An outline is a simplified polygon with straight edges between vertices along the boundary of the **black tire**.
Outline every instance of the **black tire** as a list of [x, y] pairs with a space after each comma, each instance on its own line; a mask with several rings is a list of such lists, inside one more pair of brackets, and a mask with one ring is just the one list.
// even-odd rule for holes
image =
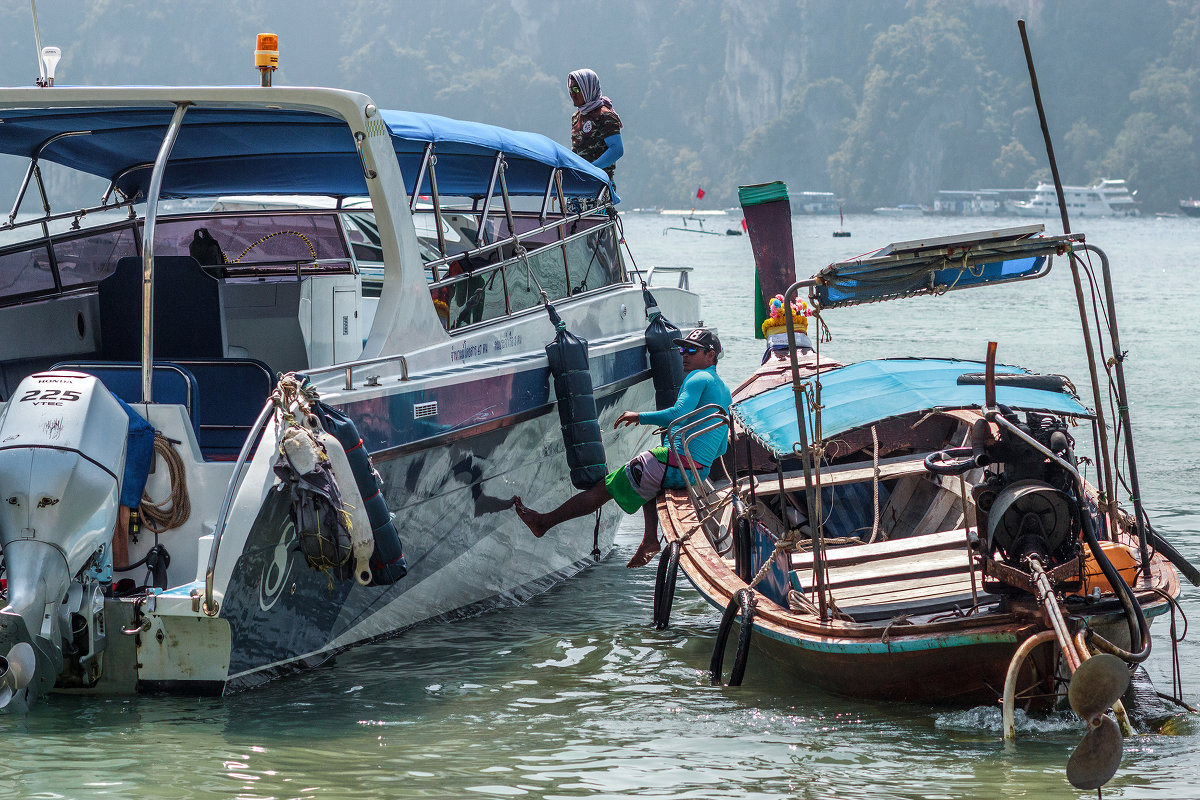
[[660, 556], [654, 592], [653, 621], [656, 629], [663, 630], [669, 626], [669, 620], [673, 602], [677, 579], [680, 545], [678, 541], [673, 541], [667, 544]]
[[721, 685], [723, 658], [726, 645], [733, 622], [737, 617], [740, 609], [742, 613], [742, 625], [733, 667], [730, 676], [729, 686], [740, 686], [744, 676], [752, 634], [756, 601], [753, 591], [749, 589], [742, 589], [735, 594], [724, 611], [718, 631], [710, 664], [710, 683], [715, 686]]

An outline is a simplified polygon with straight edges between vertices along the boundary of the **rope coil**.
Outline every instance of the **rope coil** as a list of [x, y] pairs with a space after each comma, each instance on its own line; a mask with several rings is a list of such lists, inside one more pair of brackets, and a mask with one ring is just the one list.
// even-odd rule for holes
[[182, 459], [171, 440], [156, 430], [154, 442], [155, 459], [160, 459], [167, 465], [171, 490], [163, 500], [156, 501], [145, 491], [138, 509], [145, 527], [156, 534], [182, 526], [190, 516], [190, 500], [187, 488], [186, 472]]

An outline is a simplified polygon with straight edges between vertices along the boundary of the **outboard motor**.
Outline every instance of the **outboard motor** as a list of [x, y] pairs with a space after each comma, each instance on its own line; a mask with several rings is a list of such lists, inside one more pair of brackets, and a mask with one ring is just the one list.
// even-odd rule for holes
[[[99, 578], [111, 564], [111, 539], [117, 517], [120, 485], [125, 462], [128, 418], [119, 401], [94, 376], [66, 371], [35, 373], [22, 381], [0, 415], [0, 536], [7, 587], [6, 605], [0, 609], [0, 655], [16, 674], [0, 690], [0, 699], [8, 702], [9, 710], [22, 710], [19, 705], [51, 689], [64, 667], [64, 652], [71, 656], [71, 666], [88, 686], [98, 680], [103, 646], [103, 595]], [[29, 664], [28, 647], [33, 648], [34, 664]]]

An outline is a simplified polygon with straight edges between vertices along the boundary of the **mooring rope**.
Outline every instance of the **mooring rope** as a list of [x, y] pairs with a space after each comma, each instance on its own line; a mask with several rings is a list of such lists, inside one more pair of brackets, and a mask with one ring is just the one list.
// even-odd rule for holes
[[160, 501], [156, 501], [145, 491], [138, 509], [145, 527], [157, 534], [182, 526], [190, 516], [190, 501], [187, 489], [186, 474], [183, 462], [170, 439], [156, 431], [154, 442], [155, 457], [162, 459], [168, 469], [170, 484], [170, 491], [167, 497]]

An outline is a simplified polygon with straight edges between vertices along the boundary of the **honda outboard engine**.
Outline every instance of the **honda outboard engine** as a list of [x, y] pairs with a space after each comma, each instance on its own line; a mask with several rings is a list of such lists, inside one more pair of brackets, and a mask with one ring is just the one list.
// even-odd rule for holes
[[[118, 512], [119, 492], [124, 467], [128, 417], [122, 405], [94, 376], [60, 371], [34, 374], [24, 379], [0, 414], [0, 536], [7, 587], [6, 605], [0, 609], [0, 657], [17, 668], [0, 689], [0, 697], [13, 709], [49, 690], [64, 669], [64, 652], [86, 686], [98, 679], [104, 642], [102, 576], [111, 582], [111, 539]], [[33, 674], [29, 674], [28, 648], [31, 644], [35, 658]]]

